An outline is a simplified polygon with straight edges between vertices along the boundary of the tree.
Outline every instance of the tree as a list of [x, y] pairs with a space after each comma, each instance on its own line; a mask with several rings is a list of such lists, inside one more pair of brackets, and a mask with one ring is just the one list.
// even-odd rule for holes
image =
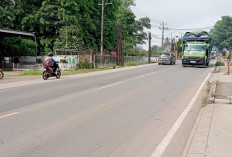
[[35, 48], [36, 46], [33, 40], [25, 39], [21, 37], [3, 37], [5, 38], [0, 38], [0, 42], [1, 54], [3, 56], [23, 56], [27, 55], [30, 56], [35, 55]]
[[136, 5], [134, 0], [123, 0], [123, 4], [125, 8], [129, 9], [130, 7], [131, 6], [135, 6]]
[[[123, 6], [121, 6], [119, 10], [119, 15], [118, 13], [119, 20], [122, 24], [122, 33], [123, 39], [124, 51], [126, 55], [132, 54], [131, 52], [132, 52], [136, 45], [140, 44], [144, 44], [147, 39], [147, 34], [144, 30], [145, 28], [149, 29], [151, 27], [150, 20], [148, 17], [145, 17], [138, 20], [135, 19], [136, 17], [133, 12], [129, 9], [128, 9]], [[134, 56], [136, 54], [134, 53], [133, 53]], [[135, 52], [139, 52], [137, 51], [135, 50]]]
[[224, 47], [228, 49], [232, 50], [232, 17], [230, 16], [223, 16], [221, 20], [217, 21], [214, 27], [215, 28], [211, 30], [211, 33], [213, 33], [215, 44], [218, 48], [222, 50]]
[[162, 47], [161, 47], [157, 45], [153, 45], [151, 48], [151, 55], [154, 56], [159, 56], [159, 55], [162, 51]]
[[166, 38], [165, 39], [163, 46], [163, 50], [166, 51], [171, 51], [171, 43], [169, 38], [168, 37]]
[[[35, 32], [37, 38], [38, 50], [38, 55], [50, 52], [58, 48], [63, 48], [67, 45], [76, 47], [79, 49], [91, 49], [96, 52], [100, 51], [101, 28], [101, 6], [97, 4], [101, 1], [71, 0], [2, 0], [0, 3], [0, 20], [4, 21], [0, 26], [13, 29]], [[145, 43], [147, 39], [147, 34], [144, 30], [144, 28], [151, 28], [150, 19], [146, 17], [135, 21], [135, 14], [129, 9], [131, 5], [135, 5], [134, 0], [114, 0], [112, 5], [106, 6], [104, 12], [104, 49], [109, 50], [113, 50], [117, 48], [117, 16], [122, 25], [123, 42], [127, 45], [128, 49], [133, 49], [136, 45]], [[29, 41], [24, 43], [30, 43], [31, 40], [25, 39]], [[19, 39], [13, 39], [14, 42]], [[0, 42], [4, 42], [4, 39]], [[18, 52], [16, 53], [20, 54], [22, 53]], [[30, 44], [27, 46], [30, 47]], [[8, 43], [8, 41], [4, 43]]]
[[14, 4], [12, 0], [1, 0], [0, 3], [0, 28], [2, 27], [3, 28], [10, 28], [14, 26], [13, 22], [15, 19], [14, 13], [13, 15], [12, 13], [14, 9]]
[[183, 49], [183, 41], [180, 37], [180, 40], [179, 38], [175, 47], [175, 49], [177, 52], [178, 56], [182, 53]]

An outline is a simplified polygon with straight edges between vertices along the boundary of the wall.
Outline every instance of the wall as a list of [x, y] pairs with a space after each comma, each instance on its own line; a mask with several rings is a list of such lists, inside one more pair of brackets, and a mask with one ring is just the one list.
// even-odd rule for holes
[[[34, 56], [24, 56], [17, 58], [19, 59], [19, 63], [15, 64], [14, 67], [14, 68], [29, 69], [43, 69], [43, 66], [45, 62], [49, 57], [47, 56], [37, 56], [37, 59], [41, 59], [42, 61], [42, 63], [41, 64], [37, 64], [36, 61], [36, 57]], [[64, 70], [71, 69], [75, 69], [79, 59], [79, 56], [77, 55], [58, 55], [53, 57], [56, 61], [60, 62], [61, 59], [65, 59], [67, 63], [59, 63], [61, 69]]]

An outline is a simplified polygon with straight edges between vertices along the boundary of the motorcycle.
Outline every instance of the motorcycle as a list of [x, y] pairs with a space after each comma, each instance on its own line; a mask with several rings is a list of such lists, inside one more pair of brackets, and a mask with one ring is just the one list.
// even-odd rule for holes
[[57, 69], [56, 72], [53, 72], [53, 69], [49, 66], [46, 65], [42, 67], [46, 68], [44, 69], [46, 70], [42, 72], [42, 76], [44, 80], [46, 80], [50, 77], [56, 77], [57, 79], [60, 78], [61, 74], [61, 71], [59, 66], [57, 63], [56, 67], [57, 65]]
[[3, 79], [4, 75], [3, 71], [2, 70], [1, 68], [0, 71], [0, 79]]

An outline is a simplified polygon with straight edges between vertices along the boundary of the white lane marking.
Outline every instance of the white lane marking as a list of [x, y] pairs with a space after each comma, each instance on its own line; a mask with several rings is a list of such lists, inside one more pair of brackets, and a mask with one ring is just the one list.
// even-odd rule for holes
[[179, 117], [178, 118], [172, 127], [167, 134], [162, 140], [160, 144], [156, 147], [155, 151], [152, 153], [151, 157], [161, 157], [175, 134], [182, 123], [190, 110], [195, 102], [200, 93], [206, 82], [209, 78], [211, 74], [210, 72], [209, 74], [203, 82], [190, 102]]
[[114, 86], [124, 83], [122, 82], [118, 82], [113, 84], [107, 85], [106, 86], [99, 88], [102, 89]]
[[11, 113], [6, 115], [0, 116], [0, 119], [5, 118], [11, 116], [12, 116], [19, 113], [20, 112], [13, 112], [15, 113]]

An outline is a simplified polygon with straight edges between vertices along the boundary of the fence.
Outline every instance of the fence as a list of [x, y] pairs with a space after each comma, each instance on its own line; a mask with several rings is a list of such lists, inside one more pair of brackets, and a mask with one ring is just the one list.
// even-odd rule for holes
[[[102, 63], [101, 60], [101, 56], [99, 55], [95, 55], [94, 58], [95, 68], [99, 67], [103, 68], [101, 67], [107, 67], [116, 66], [117, 64], [117, 57], [108, 55], [102, 55]], [[148, 63], [148, 57], [140, 56], [124, 56], [124, 63]], [[156, 58], [155, 57], [151, 57], [151, 61], [154, 62], [156, 62]]]
[[131, 62], [136, 63], [148, 63], [148, 57], [140, 56], [124, 56], [124, 63], [133, 63]]
[[[102, 55], [95, 55], [94, 58], [95, 58], [94, 61], [95, 65], [94, 63], [95, 66], [94, 67], [96, 68], [101, 67], [99, 68], [106, 67], [115, 66], [117, 64], [117, 60], [116, 56], [104, 55], [100, 56]], [[102, 63], [101, 61], [102, 59]]]
[[0, 69], [5, 69], [9, 70], [13, 69], [13, 62], [12, 57], [2, 57], [2, 60], [0, 57]]

